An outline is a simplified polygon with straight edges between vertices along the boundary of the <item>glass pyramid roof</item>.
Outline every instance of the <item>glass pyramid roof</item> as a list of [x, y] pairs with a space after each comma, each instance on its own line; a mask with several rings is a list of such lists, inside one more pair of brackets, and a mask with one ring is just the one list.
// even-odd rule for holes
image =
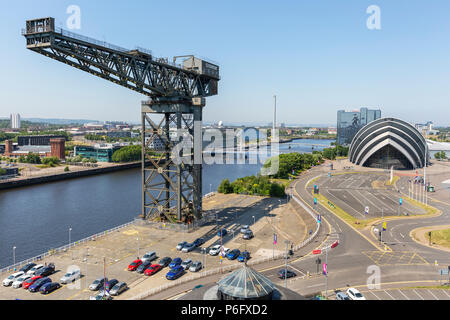
[[233, 272], [219, 281], [218, 283], [219, 287], [218, 289], [224, 294], [238, 298], [256, 298], [269, 295], [274, 289], [273, 283], [266, 277], [260, 274], [247, 266], [246, 266]]

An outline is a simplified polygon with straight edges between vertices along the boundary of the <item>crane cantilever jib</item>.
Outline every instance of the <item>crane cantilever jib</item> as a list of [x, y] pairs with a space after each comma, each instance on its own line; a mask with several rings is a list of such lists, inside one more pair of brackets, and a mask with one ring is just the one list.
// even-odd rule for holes
[[[181, 66], [163, 59], [154, 59], [151, 53], [144, 50], [129, 50], [75, 34], [62, 29], [55, 28], [54, 18], [43, 18], [26, 21], [26, 28], [22, 32], [26, 39], [26, 47], [33, 51], [150, 97], [148, 101], [142, 102], [142, 218], [156, 218], [180, 222], [189, 222], [192, 217], [199, 219], [202, 215], [202, 184], [201, 163], [188, 162], [177, 163], [173, 158], [174, 140], [171, 136], [170, 127], [176, 126], [178, 132], [187, 131], [194, 139], [192, 157], [201, 149], [198, 135], [194, 134], [194, 123], [202, 123], [202, 109], [205, 105], [205, 97], [218, 95], [219, 68], [216, 64], [188, 55]], [[150, 119], [149, 114], [163, 114], [163, 120], [157, 124]], [[156, 159], [150, 156], [151, 151], [159, 151], [160, 156]], [[175, 142], [183, 139], [177, 133]], [[151, 128], [146, 131], [146, 125]]]
[[[152, 55], [135, 50], [129, 50], [77, 35], [62, 29], [54, 28], [54, 18], [45, 18], [43, 19], [29, 20], [23, 33], [27, 42], [27, 48], [41, 54], [120, 85], [148, 96], [175, 96], [188, 98], [213, 96], [217, 94], [217, 83], [219, 79], [218, 66], [202, 60], [195, 59], [202, 62], [203, 66], [197, 65], [188, 68], [184, 66], [165, 63], [153, 59]], [[211, 71], [211, 68], [204, 69], [205, 63], [218, 71], [200, 73], [198, 70]]]

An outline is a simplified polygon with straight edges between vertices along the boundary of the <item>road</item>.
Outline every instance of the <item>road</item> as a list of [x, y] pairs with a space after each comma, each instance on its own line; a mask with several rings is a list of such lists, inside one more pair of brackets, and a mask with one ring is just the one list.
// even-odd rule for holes
[[[295, 190], [299, 197], [313, 210], [322, 216], [322, 226], [315, 242], [300, 250], [289, 262], [289, 266], [298, 276], [288, 281], [288, 288], [304, 295], [310, 295], [316, 293], [327, 293], [330, 298], [334, 296], [335, 290], [344, 290], [351, 286], [363, 289], [368, 293], [368, 284], [377, 284], [373, 277], [375, 269], [379, 271], [379, 286], [372, 290], [382, 290], [401, 287], [435, 285], [439, 284], [438, 266], [434, 266], [434, 261], [438, 259], [440, 265], [450, 265], [450, 257], [447, 253], [418, 244], [409, 238], [409, 232], [413, 229], [420, 226], [441, 224], [443, 220], [448, 224], [449, 217], [447, 204], [432, 201], [433, 206], [444, 212], [439, 218], [417, 218], [405, 220], [390, 221], [388, 230], [384, 235], [384, 240], [388, 250], [378, 242], [375, 236], [371, 236], [369, 232], [357, 230], [320, 205], [313, 206], [312, 184], [307, 186], [308, 182], [320, 175], [327, 176], [328, 169], [323, 165], [312, 169], [298, 179], [295, 184]], [[180, 296], [198, 284], [207, 285], [218, 281], [224, 275], [217, 275], [179, 286], [150, 297], [148, 299], [166, 299]], [[284, 280], [277, 279], [277, 271], [284, 266], [284, 261], [280, 260], [256, 266], [255, 269], [271, 279], [275, 284], [284, 285]], [[328, 281], [322, 273], [322, 265], [326, 259], [326, 248], [338, 239], [339, 245], [333, 249], [328, 248]], [[393, 199], [387, 193], [384, 199], [376, 199], [382, 201], [395, 212], [395, 208], [392, 204]], [[364, 182], [358, 183], [358, 175], [353, 176], [355, 191], [357, 185], [363, 186]], [[322, 248], [322, 255], [313, 255], [312, 250]], [[389, 297], [389, 291], [388, 294], [369, 295], [375, 300], [375, 296]], [[367, 182], [367, 175], [360, 175], [361, 179]], [[317, 258], [321, 259], [321, 265], [316, 264]], [[439, 294], [440, 298], [444, 299], [446, 295]], [[415, 299], [413, 295], [404, 299]], [[398, 182], [400, 186], [404, 181], [402, 179]], [[358, 203], [353, 200], [348, 203]], [[407, 210], [414, 210], [409, 206]], [[359, 209], [351, 207], [356, 211]]]

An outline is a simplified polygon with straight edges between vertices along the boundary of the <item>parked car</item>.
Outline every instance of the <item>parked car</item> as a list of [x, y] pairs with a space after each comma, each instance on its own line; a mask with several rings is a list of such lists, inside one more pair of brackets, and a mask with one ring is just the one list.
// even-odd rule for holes
[[119, 283], [120, 282], [116, 279], [112, 279], [108, 281], [107, 281], [104, 287], [105, 288], [107, 292], [111, 290], [115, 285]]
[[176, 267], [181, 265], [182, 261], [182, 259], [178, 257], [174, 259], [173, 259], [171, 263], [169, 264], [169, 268], [172, 269]]
[[245, 225], [241, 227], [240, 232], [244, 234], [248, 229], [249, 231], [250, 226], [249, 225]]
[[158, 272], [158, 271], [162, 269], [162, 266], [159, 264], [152, 264], [150, 267], [145, 270], [145, 275], [150, 276]]
[[148, 260], [144, 261], [143, 262], [136, 270], [137, 273], [141, 273], [141, 274], [145, 272], [148, 267], [152, 264], [152, 262]]
[[46, 277], [54, 273], [55, 271], [55, 265], [52, 263], [48, 264], [48, 265], [43, 267], [36, 271], [35, 275], [39, 275], [43, 277]]
[[170, 257], [165, 257], [161, 259], [158, 263], [160, 265], [162, 266], [160, 267], [164, 267], [163, 268], [168, 266], [172, 260]]
[[43, 264], [39, 264], [37, 265], [36, 265], [33, 267], [28, 271], [27, 270], [27, 274], [31, 275], [35, 275], [36, 271], [37, 271], [45, 266]]
[[338, 292], [336, 295], [336, 300], [350, 300], [349, 296], [345, 293], [341, 291], [342, 292]]
[[238, 249], [234, 249], [232, 250], [226, 254], [226, 258], [230, 260], [234, 260], [235, 259], [239, 256], [240, 252], [240, 250]]
[[92, 296], [91, 295], [90, 300], [112, 300], [112, 296], [106, 292], [102, 291], [97, 294], [98, 295]]
[[245, 262], [245, 261], [250, 259], [250, 253], [248, 251], [244, 251], [238, 256], [237, 260], [240, 262]]
[[280, 269], [277, 274], [280, 279], [291, 278], [296, 276], [296, 273], [290, 270], [286, 269]]
[[[212, 256], [218, 255], [220, 253], [221, 245], [219, 244], [217, 245], [215, 245], [209, 249], [209, 254]], [[224, 255], [229, 251], [229, 248], [227, 248], [223, 247]]]
[[105, 281], [107, 282], [108, 280], [108, 278], [104, 278], [102, 277], [95, 280], [94, 280], [92, 284], [90, 284], [89, 289], [93, 291], [97, 291], [98, 290], [103, 286]]
[[141, 260], [144, 262], [147, 261], [151, 262], [157, 259], [157, 256], [155, 251], [151, 251], [153, 252], [149, 252], [144, 255]]
[[125, 282], [122, 282], [115, 284], [110, 291], [109, 290], [110, 295], [114, 295], [115, 296], [119, 295], [123, 292], [128, 289], [127, 284]]
[[189, 243], [187, 244], [183, 247], [182, 252], [186, 252], [185, 253], [193, 251], [196, 247], [197, 246], [193, 243]]
[[32, 268], [37, 265], [34, 263], [29, 263], [27, 264], [20, 269], [19, 271], [22, 271], [26, 273]]
[[41, 294], [47, 294], [52, 292], [60, 288], [61, 286], [59, 283], [55, 282], [50, 282], [42, 285], [39, 290]]
[[248, 229], [243, 235], [242, 237], [244, 240], [248, 240], [254, 237], [254, 235], [252, 231], [253, 230]]
[[75, 281], [81, 277], [81, 273], [80, 270], [74, 270], [74, 271], [66, 273], [60, 280], [60, 281], [62, 284], [66, 284], [71, 283]]
[[348, 293], [347, 294], [351, 300], [366, 300], [365, 298], [357, 289], [353, 288], [349, 288], [346, 293]]
[[24, 275], [24, 272], [22, 271], [20, 271], [13, 274], [12, 274], [8, 277], [3, 280], [3, 286], [11, 286], [13, 282], [17, 280], [17, 279], [23, 275]]
[[188, 244], [188, 242], [186, 241], [185, 241], [178, 243], [178, 245], [176, 247], [177, 250], [180, 251], [181, 251], [186, 244]]
[[24, 281], [22, 285], [22, 288], [27, 289], [34, 283], [39, 279], [43, 278], [41, 277], [43, 276], [32, 276], [32, 277]]
[[173, 268], [166, 274], [166, 278], [169, 280], [174, 280], [178, 278], [185, 272], [183, 267], [179, 265]]
[[197, 247], [203, 244], [204, 242], [205, 244], [205, 242], [204, 238], [200, 238], [202, 237], [198, 238], [193, 242], [196, 247]]
[[186, 259], [186, 260], [182, 262], [181, 266], [186, 270], [191, 266], [193, 261], [190, 259]]
[[222, 229], [218, 231], [217, 235], [219, 238], [222, 237], [226, 236], [228, 232], [227, 231], [226, 229]]
[[197, 272], [203, 268], [203, 266], [201, 262], [200, 261], [197, 261], [193, 262], [189, 269], [189, 271], [193, 272]]
[[46, 277], [42, 277], [36, 281], [30, 286], [29, 286], [28, 290], [31, 292], [35, 292], [39, 291], [40, 287], [45, 284], [47, 283], [51, 283], [52, 282], [50, 278]]
[[130, 264], [128, 267], [128, 271], [134, 271], [142, 264], [142, 260], [138, 259], [135, 260], [131, 263]]
[[14, 288], [18, 288], [22, 286], [24, 281], [25, 281], [31, 278], [31, 275], [24, 274], [18, 278], [12, 283], [12, 287]]

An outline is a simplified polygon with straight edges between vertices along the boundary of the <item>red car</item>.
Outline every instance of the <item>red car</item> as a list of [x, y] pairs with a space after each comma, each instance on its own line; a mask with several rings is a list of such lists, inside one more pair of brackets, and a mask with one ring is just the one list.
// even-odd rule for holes
[[142, 260], [138, 259], [136, 260], [134, 260], [128, 267], [128, 271], [134, 271], [142, 264]]
[[37, 276], [30, 278], [23, 282], [22, 287], [22, 288], [27, 289], [37, 280], [43, 277], [41, 276]]
[[144, 271], [145, 275], [150, 276], [156, 273], [163, 268], [162, 267], [162, 266], [158, 264], [153, 264], [148, 268]]

